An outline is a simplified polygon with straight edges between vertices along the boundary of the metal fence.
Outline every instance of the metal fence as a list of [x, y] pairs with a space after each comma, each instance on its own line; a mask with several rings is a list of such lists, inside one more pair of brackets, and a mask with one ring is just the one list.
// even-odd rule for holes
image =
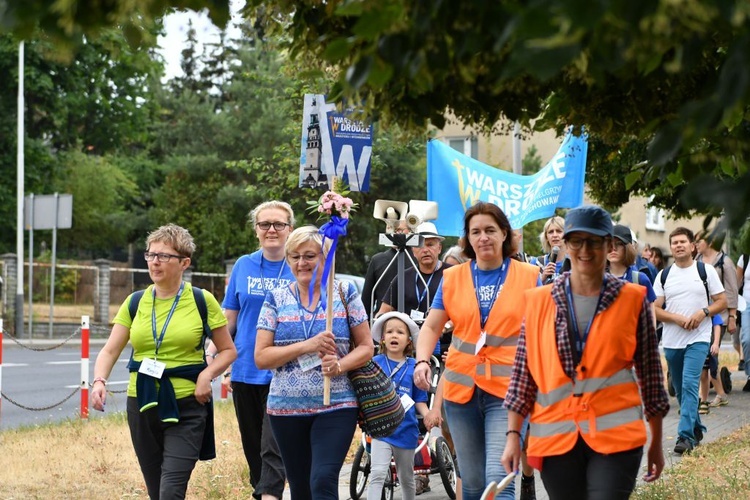
[[[55, 277], [54, 304], [50, 304], [51, 294], [50, 286], [52, 274], [51, 264], [43, 262], [34, 262], [31, 283], [33, 309], [29, 305], [29, 266], [27, 261], [24, 266], [24, 320], [30, 336], [37, 336], [37, 327], [43, 329], [52, 323], [78, 324], [82, 315], [90, 315], [93, 323], [108, 324], [124, 300], [134, 291], [146, 288], [151, 282], [147, 269], [128, 267], [127, 263], [98, 260], [93, 262], [66, 262], [56, 264]], [[15, 264], [4, 258], [0, 263], [2, 270], [0, 288], [2, 292], [2, 316], [5, 320], [6, 327], [13, 326], [16, 290]], [[222, 273], [193, 272], [188, 269], [184, 275], [185, 280], [212, 293], [221, 303], [225, 293], [226, 275]], [[28, 326], [30, 319], [33, 328]]]

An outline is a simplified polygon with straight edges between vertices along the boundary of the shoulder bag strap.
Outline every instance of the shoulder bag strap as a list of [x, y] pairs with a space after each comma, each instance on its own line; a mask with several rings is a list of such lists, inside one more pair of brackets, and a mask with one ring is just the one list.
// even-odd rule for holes
[[[348, 327], [349, 317], [349, 313], [348, 306], [345, 295], [344, 296], [343, 286], [341, 282], [339, 282], [338, 290], [341, 301], [344, 307], [346, 313], [346, 317], [347, 325]], [[355, 346], [354, 341], [351, 335], [351, 328], [350, 330], [350, 352]]]

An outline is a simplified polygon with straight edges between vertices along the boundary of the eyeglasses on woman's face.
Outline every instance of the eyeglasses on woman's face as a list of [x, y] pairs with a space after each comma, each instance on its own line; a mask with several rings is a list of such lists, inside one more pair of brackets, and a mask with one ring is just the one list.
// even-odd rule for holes
[[567, 247], [573, 250], [580, 250], [586, 244], [590, 249], [597, 250], [603, 248], [605, 240], [604, 238], [591, 238], [571, 237], [565, 240]]
[[147, 262], [151, 262], [155, 260], [155, 258], [159, 262], [164, 263], [168, 262], [173, 258], [181, 260], [187, 257], [175, 254], [161, 253], [147, 252], [144, 253], [144, 257]]
[[296, 264], [301, 260], [305, 262], [310, 263], [316, 262], [321, 254], [319, 253], [314, 253], [310, 252], [308, 253], [300, 254], [290, 253], [288, 256], [289, 261]]
[[277, 221], [272, 222], [266, 221], [256, 222], [256, 226], [263, 231], [268, 231], [272, 227], [277, 231], [281, 231], [291, 224], [285, 222]]

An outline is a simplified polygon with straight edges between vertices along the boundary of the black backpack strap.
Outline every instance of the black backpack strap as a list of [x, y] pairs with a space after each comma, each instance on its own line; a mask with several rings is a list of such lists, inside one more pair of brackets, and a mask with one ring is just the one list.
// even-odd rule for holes
[[697, 261], [697, 267], [699, 276], [703, 284], [706, 294], [707, 302], [710, 306], [711, 303], [711, 298], [709, 292], [707, 280], [707, 274], [706, 270], [705, 265], [702, 261]]
[[[132, 293], [130, 301], [128, 307], [129, 314], [131, 319], [131, 325], [132, 327], [132, 322], [136, 316], [139, 304], [144, 294], [145, 290], [139, 290]], [[127, 365], [129, 370], [133, 361], [134, 348], [131, 347], [131, 351], [129, 361]]]
[[672, 266], [672, 264], [670, 264], [670, 265], [664, 268], [661, 273], [660, 279], [661, 285], [665, 295], [664, 294], [664, 299], [665, 299], [662, 307], [666, 310], [666, 297], [665, 286], [667, 278], [667, 277]]
[[195, 303], [201, 317], [203, 326], [203, 333], [200, 344], [195, 348], [197, 349], [204, 348], [206, 339], [212, 337], [212, 332], [208, 324], [208, 313], [206, 300], [202, 289], [194, 286], [192, 288]]
[[662, 271], [661, 275], [660, 280], [662, 287], [663, 288], [664, 288], [666, 281], [667, 277], [672, 266], [672, 264], [668, 265], [670, 266], [665, 267]]
[[132, 323], [136, 315], [140, 301], [145, 291], [146, 290], [139, 290], [132, 293], [128, 309]]

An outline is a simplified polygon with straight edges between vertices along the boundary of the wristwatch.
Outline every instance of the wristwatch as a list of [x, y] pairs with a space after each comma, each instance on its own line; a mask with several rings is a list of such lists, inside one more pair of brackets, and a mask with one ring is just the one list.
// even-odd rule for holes
[[702, 310], [704, 313], [707, 318], [710, 314], [710, 312], [708, 308], [703, 308]]

